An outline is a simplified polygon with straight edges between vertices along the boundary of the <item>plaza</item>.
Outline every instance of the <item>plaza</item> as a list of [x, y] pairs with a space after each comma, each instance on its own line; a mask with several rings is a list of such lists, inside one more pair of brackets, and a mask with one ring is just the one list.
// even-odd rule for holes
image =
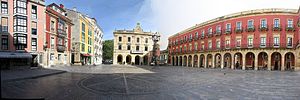
[[78, 99], [91, 100], [115, 99], [120, 100], [126, 99], [133, 100], [174, 100], [172, 99], [183, 100], [222, 99], [229, 100], [246, 99], [257, 100], [268, 99], [275, 99], [295, 100], [300, 98], [300, 73], [295, 71], [270, 71], [264, 70], [260, 71], [250, 70], [214, 69], [185, 67], [169, 66], [161, 66], [157, 67], [149, 66], [133, 66], [111, 65], [101, 65], [97, 66], [69, 66], [51, 67], [55, 69], [67, 71], [66, 73], [37, 78], [11, 81], [1, 82], [1, 92], [2, 98], [40, 98], [60, 100]]

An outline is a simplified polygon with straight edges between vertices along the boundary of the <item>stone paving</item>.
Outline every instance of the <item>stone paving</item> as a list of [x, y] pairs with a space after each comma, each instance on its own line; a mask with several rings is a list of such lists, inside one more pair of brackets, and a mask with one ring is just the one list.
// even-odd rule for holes
[[[296, 72], [264, 71], [248, 71], [224, 69], [206, 69], [182, 67], [177, 67], [165, 66], [152, 69], [152, 66], [141, 66], [137, 67], [131, 66], [121, 66], [105, 65], [103, 66], [97, 66], [93, 67], [81, 66], [81, 69], [74, 67], [74, 69], [67, 67], [59, 67], [63, 69], [70, 71], [67, 73], [32, 79], [9, 82], [5, 82], [1, 84], [1, 94], [2, 98], [42, 98], [60, 100], [78, 99], [81, 100], [104, 100], [109, 99], [124, 100], [196, 100], [214, 100], [218, 99], [229, 100], [238, 100], [242, 99], [255, 100], [300, 100], [300, 72]], [[117, 69], [122, 69], [122, 71], [114, 71]], [[81, 73], [79, 72], [89, 71], [91, 72]], [[92, 69], [100, 71], [91, 71], [90, 70]], [[103, 68], [107, 70], [102, 72]], [[146, 73], [141, 73], [140, 71], [144, 71]]]

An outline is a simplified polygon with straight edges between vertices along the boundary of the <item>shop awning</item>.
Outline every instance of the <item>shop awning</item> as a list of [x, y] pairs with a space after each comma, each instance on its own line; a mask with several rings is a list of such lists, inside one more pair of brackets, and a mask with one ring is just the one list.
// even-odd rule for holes
[[29, 53], [23, 53], [9, 52], [0, 52], [0, 58], [32, 58], [32, 55]]

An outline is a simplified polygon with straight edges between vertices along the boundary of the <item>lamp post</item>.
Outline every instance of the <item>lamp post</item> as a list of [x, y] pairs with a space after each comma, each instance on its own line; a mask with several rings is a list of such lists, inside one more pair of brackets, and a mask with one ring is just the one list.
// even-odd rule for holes
[[152, 39], [154, 44], [153, 45], [153, 53], [152, 62], [154, 62], [154, 66], [157, 66], [157, 57], [156, 52], [157, 54], [156, 50], [157, 51], [158, 48], [159, 50], [157, 42], [160, 40], [160, 34], [157, 32], [156, 32], [152, 34]]

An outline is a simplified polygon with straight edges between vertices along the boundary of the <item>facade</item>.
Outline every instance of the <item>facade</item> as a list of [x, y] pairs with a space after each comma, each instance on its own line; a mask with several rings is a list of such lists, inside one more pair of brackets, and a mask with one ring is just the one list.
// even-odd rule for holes
[[70, 64], [71, 52], [71, 39], [72, 21], [68, 18], [66, 16], [67, 14], [65, 9], [63, 5], [61, 3], [59, 6], [53, 3], [53, 4], [48, 5], [46, 8], [46, 21], [45, 40], [45, 47], [44, 66], [61, 65], [68, 65]]
[[103, 44], [103, 32], [101, 27], [97, 24], [97, 20], [94, 18], [88, 18], [91, 23], [92, 21], [92, 26], [94, 26], [94, 40], [93, 44], [94, 48], [93, 55], [94, 64], [97, 65], [102, 64], [102, 54], [103, 50], [102, 52]]
[[211, 68], [222, 68], [258, 70], [300, 70], [300, 56], [299, 43], [300, 38], [299, 23], [299, 10], [293, 9], [259, 9], [257, 10], [253, 10], [236, 13], [219, 17], [197, 25], [176, 34], [168, 38], [169, 42], [168, 46], [171, 59], [171, 64], [177, 66], [185, 66]]
[[0, 58], [1, 68], [6, 67], [13, 67], [20, 66], [18, 67], [27, 66], [38, 66], [43, 63], [42, 59], [44, 55], [43, 52], [44, 34], [45, 16], [45, 4], [44, 0], [1, 0], [1, 9], [0, 18], [1, 16], [0, 41], [1, 46], [0, 51]]
[[116, 30], [113, 32], [114, 36], [114, 45], [113, 60], [113, 64], [117, 64], [142, 65], [149, 65], [149, 63], [151, 60], [149, 56], [149, 51], [152, 51], [153, 47], [152, 34], [154, 33], [148, 32], [144, 32], [140, 25], [140, 23], [137, 23], [136, 27], [132, 30]]
[[161, 52], [160, 50], [159, 63], [163, 65], [169, 64], [168, 63], [168, 58], [169, 60], [168, 54], [168, 50], [162, 50]]
[[94, 33], [95, 27], [91, 21], [88, 19], [90, 19], [88, 16], [76, 11], [75, 9], [71, 10], [67, 9], [67, 13], [68, 13], [67, 17], [71, 19], [73, 24], [74, 24], [74, 28], [72, 28], [72, 50], [73, 48], [71, 59], [71, 63], [75, 65], [90, 65], [94, 63], [94, 59], [93, 55], [94, 49]]

